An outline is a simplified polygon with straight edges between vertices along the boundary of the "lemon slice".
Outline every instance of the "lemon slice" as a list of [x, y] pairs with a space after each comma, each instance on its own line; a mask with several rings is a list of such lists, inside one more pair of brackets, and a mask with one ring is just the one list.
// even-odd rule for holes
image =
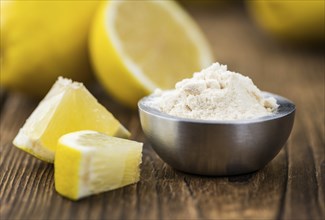
[[54, 164], [55, 168], [55, 187], [58, 193], [64, 196], [74, 200], [87, 196], [114, 189], [138, 182], [140, 177], [140, 171], [139, 166], [141, 162], [142, 152], [142, 143], [108, 136], [102, 133], [91, 131], [80, 131], [63, 135], [59, 140]]
[[17, 147], [47, 162], [53, 162], [58, 138], [64, 134], [75, 131], [89, 129], [99, 131], [113, 136], [128, 137], [129, 133], [118, 121], [116, 118], [101, 105], [97, 101], [85, 87], [82, 83], [74, 82], [73, 81], [60, 77], [59, 78], [47, 95], [40, 103], [25, 123], [15, 138], [13, 144]]
[[97, 76], [112, 96], [129, 106], [136, 107], [137, 101], [142, 97], [148, 94], [158, 87], [162, 89], [171, 89], [177, 81], [190, 76], [195, 72], [209, 65], [213, 62], [211, 50], [204, 36], [196, 24], [186, 12], [176, 3], [172, 1], [110, 1], [102, 6], [94, 20], [92, 27], [90, 38], [90, 49], [92, 61], [95, 68]]

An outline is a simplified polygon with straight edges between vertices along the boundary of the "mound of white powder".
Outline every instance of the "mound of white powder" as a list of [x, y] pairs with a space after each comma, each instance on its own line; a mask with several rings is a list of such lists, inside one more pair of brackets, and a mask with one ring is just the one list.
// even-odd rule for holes
[[225, 120], [248, 119], [260, 117], [272, 114], [276, 111], [277, 107], [276, 100], [272, 97], [264, 98], [260, 90], [255, 86], [250, 78], [234, 72], [228, 71], [226, 65], [222, 65], [215, 63], [209, 67], [201, 71], [194, 74], [192, 78], [182, 80], [176, 84], [175, 89], [166, 91], [158, 90], [155, 91], [155, 97], [151, 102], [150, 106], [171, 115], [185, 118], [211, 120]]

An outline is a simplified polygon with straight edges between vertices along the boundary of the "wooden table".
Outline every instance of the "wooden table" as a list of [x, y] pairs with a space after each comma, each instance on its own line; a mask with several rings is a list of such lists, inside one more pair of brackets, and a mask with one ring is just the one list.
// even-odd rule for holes
[[175, 171], [161, 160], [152, 149], [141, 129], [137, 112], [124, 108], [109, 98], [97, 84], [91, 89], [93, 93], [132, 133], [132, 139], [144, 142], [143, 160], [140, 183], [87, 198], [77, 202], [73, 202], [58, 195], [54, 189], [52, 164], [44, 163], [13, 147], [12, 141], [19, 129], [38, 103], [23, 95], [1, 91], [1, 129], [0, 214], [1, 219], [121, 219], [289, 219], [324, 219], [325, 213], [324, 195], [325, 191], [324, 134], [324, 53], [309, 50], [291, 49], [277, 45], [258, 33], [242, 8], [226, 8], [222, 10], [210, 7], [208, 8], [190, 8], [191, 13], [201, 26], [211, 43], [217, 61], [228, 64], [230, 69], [250, 76], [259, 88], [287, 97], [296, 103], [297, 111], [294, 127], [288, 142], [274, 160], [260, 171], [246, 175], [227, 177], [207, 177], [191, 175]]

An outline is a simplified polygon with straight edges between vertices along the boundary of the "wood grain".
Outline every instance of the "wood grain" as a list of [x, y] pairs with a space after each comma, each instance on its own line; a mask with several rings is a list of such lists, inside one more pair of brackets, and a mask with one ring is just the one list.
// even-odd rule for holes
[[86, 198], [77, 202], [73, 202], [60, 196], [54, 191], [53, 166], [38, 160], [14, 147], [12, 141], [19, 129], [38, 103], [21, 94], [4, 92], [1, 88], [0, 163], [0, 218], [4, 219], [325, 219], [325, 177], [324, 116], [324, 53], [307, 50], [295, 50], [280, 46], [256, 31], [253, 25], [241, 8], [231, 8], [221, 11], [216, 8], [209, 8], [189, 8], [190, 12], [198, 22], [207, 36], [215, 53], [216, 60], [229, 65], [230, 69], [250, 76], [259, 88], [285, 96], [294, 101], [297, 107], [296, 119], [293, 131], [287, 143], [274, 160], [261, 170], [252, 174], [228, 177], [208, 177], [191, 175], [176, 171], [167, 165], [157, 156], [144, 136], [140, 126], [137, 112], [123, 107], [110, 98], [97, 83], [90, 86], [91, 92], [132, 132], [132, 139], [144, 142], [143, 160], [140, 183]]

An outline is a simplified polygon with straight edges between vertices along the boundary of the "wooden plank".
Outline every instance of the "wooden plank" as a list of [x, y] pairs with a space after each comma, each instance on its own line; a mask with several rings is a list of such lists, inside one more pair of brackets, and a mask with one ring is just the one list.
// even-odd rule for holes
[[280, 154], [268, 165], [265, 168], [258, 172], [240, 176], [218, 178], [203, 178], [199, 179], [191, 176], [187, 177], [188, 184], [197, 203], [203, 218], [214, 219], [250, 219], [254, 218], [269, 219], [274, 219], [277, 217], [282, 200], [281, 196], [285, 190], [285, 183], [287, 171], [286, 166], [286, 151], [282, 150]]
[[1, 161], [0, 186], [1, 187], [0, 194], [1, 202], [2, 204], [0, 208], [1, 212], [1, 216], [7, 216], [9, 219], [12, 214], [16, 215], [20, 211], [21, 213], [24, 209], [13, 209], [12, 202], [23, 200], [28, 201], [27, 198], [31, 192], [37, 192], [38, 188], [29, 191], [21, 190], [26, 188], [30, 180], [32, 184], [38, 175], [35, 168], [35, 164], [42, 164], [37, 160], [29, 160], [29, 156], [18, 150], [12, 146], [11, 142], [14, 136], [34, 107], [34, 105], [27, 100], [17, 96], [9, 95], [3, 109], [1, 116], [0, 136], [1, 142]]
[[[325, 215], [325, 206], [324, 189], [325, 185], [324, 176], [324, 163], [325, 159], [324, 138], [324, 93], [317, 92], [317, 85], [323, 81], [315, 82], [307, 79], [303, 82], [307, 85], [303, 92], [304, 100], [300, 100], [299, 105], [303, 106], [297, 114], [295, 129], [293, 133], [293, 141], [289, 148], [289, 156], [288, 189], [286, 197], [284, 218], [303, 219], [322, 219]], [[316, 75], [321, 73], [311, 73]], [[306, 100], [309, 100], [307, 105]]]
[[[5, 176], [1, 176], [1, 197], [6, 205], [1, 207], [1, 214], [8, 217], [21, 219], [26, 217], [72, 219], [95, 219], [104, 217], [121, 219], [140, 218], [194, 218], [235, 217], [252, 217], [257, 216], [269, 218], [274, 218], [275, 214], [269, 206], [273, 206], [276, 210], [281, 197], [283, 179], [274, 178], [285, 168], [285, 160], [280, 159], [286, 155], [283, 151], [272, 163], [260, 172], [240, 177], [223, 178], [199, 177], [177, 172], [162, 162], [152, 150], [149, 144], [145, 144], [144, 154], [141, 177], [139, 184], [88, 198], [75, 203], [61, 197], [55, 193], [53, 179], [53, 167], [34, 158], [15, 148], [11, 144], [12, 139], [24, 120], [37, 104], [18, 96], [11, 96], [5, 107], [5, 119], [1, 126], [1, 133], [4, 137], [5, 145], [3, 154], [6, 159], [1, 166], [7, 171]], [[139, 122], [135, 114], [129, 124], [133, 124], [135, 130], [139, 131]], [[261, 203], [260, 198], [271, 198]], [[8, 134], [4, 130], [10, 131]]]

